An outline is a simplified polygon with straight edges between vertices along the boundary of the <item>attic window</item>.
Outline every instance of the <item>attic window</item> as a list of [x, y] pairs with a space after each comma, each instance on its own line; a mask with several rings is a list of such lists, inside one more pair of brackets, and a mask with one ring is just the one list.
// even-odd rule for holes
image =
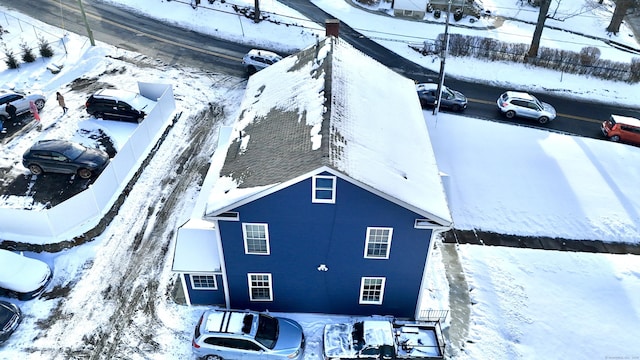
[[335, 203], [336, 178], [335, 176], [317, 175], [312, 178], [312, 203]]
[[429, 219], [416, 219], [414, 224], [414, 228], [419, 229], [432, 229], [432, 228], [441, 226], [441, 225], [434, 221]]

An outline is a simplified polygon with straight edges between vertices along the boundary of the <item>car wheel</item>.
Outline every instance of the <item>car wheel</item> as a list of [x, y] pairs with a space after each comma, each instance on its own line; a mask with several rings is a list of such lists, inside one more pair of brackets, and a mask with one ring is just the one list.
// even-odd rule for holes
[[203, 358], [205, 360], [223, 360], [223, 358], [217, 355], [208, 355]]
[[89, 179], [92, 175], [92, 174], [91, 170], [84, 168], [80, 168], [77, 173], [80, 178], [85, 179]]
[[505, 115], [508, 119], [513, 119], [515, 116], [516, 115], [515, 111], [511, 110], [510, 110], [506, 112]]
[[38, 110], [42, 110], [44, 108], [45, 102], [45, 101], [41, 99], [37, 99], [35, 102], [35, 104]]
[[457, 104], [453, 104], [451, 107], [451, 110], [455, 112], [460, 112], [462, 110], [461, 106]]
[[615, 136], [610, 137], [610, 140], [614, 142], [618, 142], [620, 141], [620, 137], [617, 135], [613, 135]]
[[543, 116], [539, 118], [538, 121], [540, 124], [544, 124], [548, 122], [549, 120], [549, 118], [545, 116]]
[[33, 164], [32, 164], [28, 166], [28, 168], [33, 175], [39, 175], [43, 173], [43, 171], [41, 167], [37, 165]]

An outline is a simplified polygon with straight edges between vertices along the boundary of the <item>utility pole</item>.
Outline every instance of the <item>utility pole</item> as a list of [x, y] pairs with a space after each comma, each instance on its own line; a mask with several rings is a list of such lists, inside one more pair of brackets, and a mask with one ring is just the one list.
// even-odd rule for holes
[[95, 43], [92, 32], [90, 29], [82, 3], [82, 0], [78, 0], [79, 5], [82, 15], [87, 31], [90, 42], [92, 46], [95, 46]]
[[439, 111], [442, 94], [442, 89], [444, 85], [445, 71], [445, 63], [446, 57], [448, 50], [449, 39], [448, 32], [449, 23], [451, 11], [451, 4], [452, 0], [448, 1], [447, 17], [446, 19], [444, 36], [441, 53], [441, 61], [439, 75], [439, 80], [437, 90], [437, 96], [436, 101], [433, 112], [433, 115], [437, 115]]

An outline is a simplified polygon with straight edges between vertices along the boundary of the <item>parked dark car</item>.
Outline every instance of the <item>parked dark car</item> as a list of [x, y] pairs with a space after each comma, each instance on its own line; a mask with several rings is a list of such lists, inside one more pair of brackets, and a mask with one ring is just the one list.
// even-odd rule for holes
[[[467, 106], [467, 98], [461, 93], [444, 86], [442, 88], [442, 93], [440, 101], [440, 108], [445, 108], [456, 112], [463, 111]], [[437, 99], [437, 90], [438, 84], [432, 83], [421, 83], [416, 85], [416, 89], [422, 108], [430, 107], [434, 107]]]
[[43, 140], [37, 142], [23, 154], [22, 164], [29, 169], [32, 174], [37, 175], [47, 172], [70, 174], [77, 174], [80, 178], [87, 179], [103, 170], [107, 165], [109, 161], [109, 157], [107, 153], [101, 150], [97, 149], [88, 148], [80, 144], [62, 140]]
[[136, 123], [140, 123], [151, 109], [155, 106], [155, 101], [149, 99], [137, 93], [123, 90], [109, 89], [103, 89], [96, 92], [89, 97], [85, 105], [87, 113], [97, 118], [101, 118], [105, 120], [112, 120]]
[[0, 249], [0, 296], [9, 296], [18, 298], [20, 300], [27, 300], [32, 299], [40, 295], [46, 288], [52, 278], [52, 272], [48, 264], [40, 260], [21, 255], [4, 249]]
[[4, 301], [0, 301], [0, 344], [6, 342], [22, 321], [23, 317], [20, 308], [16, 305], [12, 303]]

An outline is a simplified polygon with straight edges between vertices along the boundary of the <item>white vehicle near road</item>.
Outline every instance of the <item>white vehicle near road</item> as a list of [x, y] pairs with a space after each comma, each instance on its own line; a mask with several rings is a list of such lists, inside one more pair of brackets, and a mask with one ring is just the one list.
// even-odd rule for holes
[[273, 52], [269, 51], [256, 49], [252, 49], [244, 56], [242, 62], [243, 66], [249, 75], [251, 75], [283, 59], [281, 56]]

